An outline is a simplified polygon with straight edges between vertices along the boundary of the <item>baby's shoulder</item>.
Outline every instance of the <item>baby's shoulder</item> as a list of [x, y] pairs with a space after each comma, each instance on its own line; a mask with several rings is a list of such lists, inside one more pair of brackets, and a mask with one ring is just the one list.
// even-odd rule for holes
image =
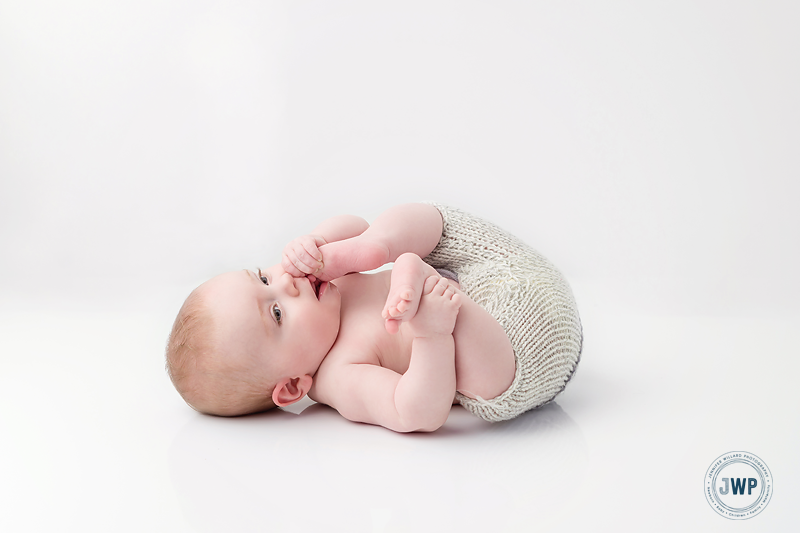
[[318, 373], [325, 373], [339, 366], [353, 364], [379, 364], [377, 353], [369, 339], [368, 335], [359, 334], [355, 331], [351, 336], [345, 331], [340, 330], [340, 334], [334, 345], [323, 360], [319, 368]]
[[335, 344], [323, 360], [314, 376], [312, 388], [309, 392], [309, 396], [315, 401], [332, 405], [331, 400], [341, 392], [342, 384], [342, 377], [355, 365], [374, 365], [379, 366], [380, 362], [376, 352], [366, 342], [353, 342], [346, 339], [337, 339]]

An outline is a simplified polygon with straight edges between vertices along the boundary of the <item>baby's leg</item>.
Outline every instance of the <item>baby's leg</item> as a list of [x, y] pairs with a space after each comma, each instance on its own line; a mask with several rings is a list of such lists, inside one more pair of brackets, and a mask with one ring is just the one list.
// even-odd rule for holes
[[395, 261], [391, 276], [391, 285], [385, 306], [382, 313], [387, 331], [393, 334], [397, 332], [401, 322], [409, 320], [414, 317], [418, 309], [425, 281], [430, 275], [436, 275], [436, 271], [415, 254], [406, 252]]

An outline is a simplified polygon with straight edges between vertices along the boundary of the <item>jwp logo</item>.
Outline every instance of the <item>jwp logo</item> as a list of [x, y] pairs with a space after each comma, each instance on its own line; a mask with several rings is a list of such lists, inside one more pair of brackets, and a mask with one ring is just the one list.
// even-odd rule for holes
[[752, 489], [758, 487], [758, 482], [756, 478], [734, 478], [730, 480], [727, 478], [722, 478], [722, 482], [724, 483], [724, 488], [719, 488], [720, 495], [727, 495], [729, 492], [729, 481], [733, 491], [733, 495], [744, 494], [745, 485], [746, 483], [748, 495], [752, 495]]
[[755, 455], [748, 452], [729, 452], [718, 457], [707, 470], [705, 478], [705, 492], [707, 500], [713, 509], [721, 515], [727, 518], [736, 520], [747, 519], [759, 514], [767, 506], [772, 494], [772, 478], [771, 473], [765, 463]]

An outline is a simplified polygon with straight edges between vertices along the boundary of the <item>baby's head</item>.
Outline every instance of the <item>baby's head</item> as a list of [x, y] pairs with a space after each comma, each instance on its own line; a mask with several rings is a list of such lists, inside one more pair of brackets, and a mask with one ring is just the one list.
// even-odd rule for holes
[[312, 284], [308, 278], [294, 278], [283, 270], [279, 264], [266, 270], [255, 272], [245, 270], [226, 273], [209, 280], [190, 294], [176, 318], [167, 346], [167, 369], [175, 387], [189, 405], [200, 412], [225, 416], [233, 416], [263, 411], [275, 406], [286, 406], [302, 398], [312, 385], [314, 375], [337, 338], [340, 320], [341, 296], [334, 284]]

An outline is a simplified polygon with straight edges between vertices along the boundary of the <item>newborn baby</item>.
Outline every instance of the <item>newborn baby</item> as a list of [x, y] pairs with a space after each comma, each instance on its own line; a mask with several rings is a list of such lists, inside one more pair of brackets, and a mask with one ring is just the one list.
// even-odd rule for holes
[[[494, 421], [507, 419], [550, 401], [564, 386], [576, 368], [582, 343], [581, 328], [570, 289], [557, 270], [539, 254], [493, 225], [456, 209], [430, 204], [407, 204], [388, 209], [370, 225], [360, 217], [344, 216], [328, 219], [308, 234], [286, 245], [281, 263], [264, 270], [230, 272], [211, 279], [191, 293], [178, 314], [167, 346], [167, 367], [174, 385], [189, 405], [200, 412], [231, 417], [292, 404], [305, 396], [330, 406], [350, 420], [375, 424], [400, 432], [437, 430], [446, 420], [451, 406], [456, 400], [480, 417]], [[369, 274], [360, 273], [394, 262], [392, 270]]]

